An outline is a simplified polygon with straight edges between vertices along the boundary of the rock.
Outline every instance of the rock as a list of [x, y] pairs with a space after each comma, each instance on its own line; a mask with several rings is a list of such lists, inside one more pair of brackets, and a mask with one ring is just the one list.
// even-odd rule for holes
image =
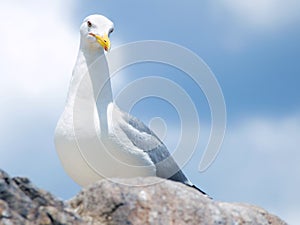
[[[102, 224], [164, 224], [242, 224], [259, 224], [263, 225], [276, 224], [287, 224], [277, 217], [260, 208], [250, 205], [235, 203], [226, 203], [214, 201], [203, 195], [198, 191], [180, 183], [162, 179], [155, 177], [147, 178], [135, 178], [126, 180], [127, 185], [123, 185], [124, 180], [120, 179], [113, 179], [113, 182], [107, 181], [100, 181], [79, 193], [76, 197], [68, 202], [71, 208], [84, 218], [89, 218], [90, 221]], [[150, 183], [156, 183], [153, 185], [147, 185]]]
[[[239, 203], [228, 203], [215, 201], [210, 199], [194, 189], [177, 182], [161, 179], [156, 177], [125, 179], [102, 180], [84, 189], [69, 201], [63, 202], [47, 192], [37, 188], [26, 178], [11, 178], [4, 172], [0, 170], [0, 224], [75, 224], [89, 224], [98, 225], [121, 224], [208, 224], [253, 224], [280, 225], [287, 224], [277, 217], [258, 207]], [[156, 183], [151, 185], [148, 183]]]
[[0, 170], [0, 224], [6, 225], [17, 224], [23, 225], [26, 224], [30, 225], [33, 224], [53, 224], [57, 225], [62, 224], [88, 224], [84, 220], [73, 213], [66, 208], [65, 203], [59, 200], [49, 193], [36, 187], [26, 178], [11, 178], [4, 171]]

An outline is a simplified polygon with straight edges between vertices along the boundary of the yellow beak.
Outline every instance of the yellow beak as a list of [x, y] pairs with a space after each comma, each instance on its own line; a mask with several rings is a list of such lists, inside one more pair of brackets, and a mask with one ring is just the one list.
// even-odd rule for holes
[[110, 45], [110, 40], [107, 34], [106, 34], [102, 36], [97, 35], [92, 33], [89, 34], [93, 36], [94, 36], [99, 44], [102, 46], [105, 51], [109, 51], [111, 46]]

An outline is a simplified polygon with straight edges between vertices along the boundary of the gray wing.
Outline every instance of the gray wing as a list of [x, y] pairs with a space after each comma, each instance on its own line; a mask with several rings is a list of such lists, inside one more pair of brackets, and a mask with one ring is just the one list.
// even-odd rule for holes
[[[142, 122], [136, 118], [120, 110], [122, 117], [126, 124], [120, 126], [123, 131], [131, 142], [138, 148], [142, 150], [147, 153], [152, 161], [156, 167], [156, 175], [159, 177], [181, 182], [190, 186], [194, 186], [193, 185], [182, 172], [177, 164], [161, 140]], [[132, 129], [128, 129], [128, 126], [132, 126], [130, 127], [137, 131], [133, 133]]]

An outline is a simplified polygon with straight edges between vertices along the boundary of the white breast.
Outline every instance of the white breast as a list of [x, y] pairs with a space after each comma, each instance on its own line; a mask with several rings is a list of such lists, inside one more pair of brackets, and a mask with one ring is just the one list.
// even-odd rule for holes
[[73, 112], [71, 107], [66, 107], [57, 125], [55, 132], [55, 144], [57, 152], [64, 168], [68, 175], [77, 183], [82, 186], [88, 185], [100, 179], [106, 178], [119, 177], [127, 178], [141, 176], [155, 176], [155, 167], [152, 163], [147, 154], [135, 147], [121, 130], [117, 121], [120, 121], [119, 115], [117, 109], [116, 111], [112, 102], [108, 108], [107, 113], [109, 124], [109, 134], [106, 138], [101, 138], [98, 116], [95, 105], [94, 118], [97, 133], [90, 132], [95, 128], [87, 127], [81, 127], [79, 134], [74, 131], [73, 116]]

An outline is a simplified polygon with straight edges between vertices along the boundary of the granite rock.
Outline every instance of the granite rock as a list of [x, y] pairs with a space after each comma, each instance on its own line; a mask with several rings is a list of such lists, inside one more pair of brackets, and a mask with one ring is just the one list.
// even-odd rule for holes
[[51, 224], [55, 225], [70, 224], [78, 225], [85, 224], [90, 225], [131, 224], [135, 225], [144, 224], [154, 225], [161, 224], [165, 225], [172, 224], [219, 224], [233, 224], [284, 225], [286, 223], [276, 216], [269, 213], [264, 209], [254, 206], [242, 203], [230, 203], [215, 201], [202, 194], [198, 191], [183, 184], [155, 177], [124, 179], [101, 180], [90, 186], [84, 189], [78, 194], [68, 201], [63, 201], [57, 198], [50, 193], [40, 189], [35, 186], [26, 178], [10, 178], [8, 174], [0, 170], [0, 225], [23, 224], [27, 225], [44, 224]]

